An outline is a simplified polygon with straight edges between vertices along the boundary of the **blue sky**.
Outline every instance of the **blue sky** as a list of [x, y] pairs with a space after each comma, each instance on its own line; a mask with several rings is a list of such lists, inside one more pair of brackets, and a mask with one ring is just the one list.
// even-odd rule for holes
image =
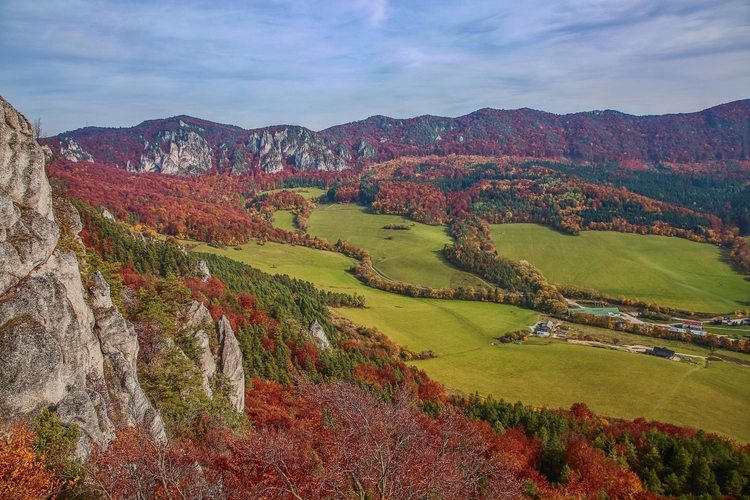
[[185, 0], [0, 0], [0, 94], [31, 119], [41, 117], [46, 132], [51, 134], [88, 125], [129, 127], [147, 119], [185, 114], [249, 128], [278, 124], [299, 124], [316, 130], [378, 114], [404, 118], [425, 114], [459, 116], [484, 107], [509, 109], [528, 107], [558, 113], [613, 108], [636, 115], [695, 111], [725, 102], [750, 97], [750, 3], [746, 0], [536, 0], [516, 1], [494, 0], [321, 0], [207, 1]]

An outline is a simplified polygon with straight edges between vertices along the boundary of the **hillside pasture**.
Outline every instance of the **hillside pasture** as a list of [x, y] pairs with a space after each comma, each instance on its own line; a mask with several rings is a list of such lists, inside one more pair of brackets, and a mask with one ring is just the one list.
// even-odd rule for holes
[[750, 296], [750, 279], [736, 272], [724, 261], [721, 249], [713, 245], [693, 242], [689, 240], [652, 235], [642, 235], [595, 231], [584, 231], [578, 236], [567, 235], [543, 226], [531, 224], [492, 225], [493, 239], [498, 253], [516, 260], [526, 260], [539, 269], [550, 283], [570, 284], [594, 289], [614, 297], [624, 296], [675, 308], [700, 312], [723, 313], [745, 308]]
[[[459, 270], [445, 259], [442, 248], [451, 242], [446, 226], [432, 226], [414, 222], [404, 217], [396, 215], [376, 215], [367, 213], [366, 208], [352, 204], [335, 204], [323, 205], [313, 212], [309, 219], [309, 233], [314, 236], [323, 237], [332, 242], [342, 239], [358, 247], [366, 249], [372, 254], [374, 269], [387, 278], [413, 284], [437, 288], [444, 287], [472, 287], [477, 288], [485, 286], [481, 280], [469, 273]], [[409, 226], [409, 230], [383, 229], [388, 224]]]
[[[521, 329], [536, 322], [539, 316], [533, 311], [505, 305], [472, 302], [417, 299], [388, 293], [366, 287], [345, 271], [354, 261], [339, 254], [272, 243], [261, 245], [251, 243], [238, 250], [231, 248], [219, 249], [201, 245], [194, 250], [224, 255], [271, 273], [285, 274], [310, 281], [327, 290], [365, 295], [368, 307], [364, 309], [338, 309], [339, 313], [361, 325], [377, 327], [394, 341], [415, 351], [433, 350], [439, 357], [413, 363], [435, 379], [452, 388], [468, 393], [493, 394], [495, 398], [553, 407], [569, 407], [572, 403], [582, 401], [602, 415], [630, 418], [642, 417], [701, 428], [750, 443], [750, 428], [747, 424], [747, 416], [750, 412], [750, 367], [713, 362], [706, 368], [646, 356], [534, 338], [523, 345], [499, 344], [496, 339], [505, 332]], [[601, 337], [617, 333], [585, 326], [587, 334]], [[630, 335], [620, 343], [642, 340], [651, 344], [651, 338]], [[696, 347], [685, 344], [686, 350]]]
[[644, 355], [577, 345], [555, 340], [532, 339], [522, 345], [502, 344], [496, 347], [487, 346], [472, 351], [446, 355], [433, 359], [415, 362], [416, 366], [426, 371], [430, 376], [466, 393], [478, 392], [483, 395], [491, 394], [512, 402], [519, 400], [526, 404], [568, 408], [574, 402], [582, 401], [598, 414], [633, 419], [638, 417], [698, 428], [723, 434], [750, 443], [750, 429], [747, 418], [750, 407], [750, 393], [745, 389], [750, 381], [750, 367], [724, 363], [711, 363], [709, 367], [660, 359]]
[[279, 192], [284, 191], [288, 191], [296, 193], [300, 195], [306, 199], [316, 199], [325, 194], [327, 191], [319, 188], [313, 187], [299, 187], [295, 188], [286, 188], [264, 191], [259, 194], [267, 194]]
[[274, 222], [273, 226], [279, 228], [283, 229], [287, 231], [296, 231], [297, 229], [294, 223], [294, 214], [289, 210], [275, 210], [274, 213]]

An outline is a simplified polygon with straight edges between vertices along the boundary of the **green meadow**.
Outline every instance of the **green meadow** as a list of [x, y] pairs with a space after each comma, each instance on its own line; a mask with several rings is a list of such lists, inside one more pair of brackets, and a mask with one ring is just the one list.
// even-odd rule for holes
[[[442, 248], [452, 241], [445, 226], [431, 226], [414, 222], [402, 216], [368, 214], [365, 207], [350, 204], [321, 205], [309, 218], [309, 233], [314, 236], [323, 237], [332, 242], [342, 239], [358, 247], [366, 249], [372, 254], [374, 268], [386, 278], [435, 288], [446, 287], [458, 288], [472, 286], [476, 288], [484, 286], [481, 280], [470, 274], [456, 268], [445, 259]], [[382, 229], [387, 224], [405, 224], [411, 228], [408, 230]]]
[[[369, 307], [362, 309], [338, 309], [339, 313], [360, 324], [377, 327], [396, 342], [415, 351], [433, 350], [439, 357], [414, 363], [432, 377], [449, 387], [468, 393], [473, 392], [528, 404], [568, 407], [575, 402], [583, 401], [599, 414], [629, 418], [643, 417], [700, 428], [750, 442], [750, 428], [747, 424], [747, 416], [750, 412], [750, 368], [726, 363], [711, 363], [708, 368], [633, 354], [570, 344], [559, 341], [532, 339], [523, 345], [506, 344], [492, 345], [496, 338], [506, 332], [523, 328], [536, 322], [539, 317], [534, 311], [503, 305], [473, 302], [418, 299], [388, 293], [366, 287], [345, 271], [354, 261], [339, 254], [272, 243], [261, 245], [249, 242], [240, 251], [232, 248], [219, 249], [201, 245], [194, 250], [224, 255], [271, 273], [285, 274], [310, 281], [327, 290], [365, 295]], [[592, 336], [613, 334], [608, 331], [586, 327]], [[632, 335], [620, 342], [642, 339], [644, 344], [652, 339]]]
[[550, 283], [571, 284], [594, 289], [614, 297], [625, 296], [685, 310], [721, 313], [744, 309], [750, 297], [750, 279], [735, 272], [723, 259], [721, 249], [713, 245], [694, 242], [679, 238], [594, 231], [586, 231], [577, 236], [570, 236], [536, 224], [492, 225], [493, 239], [498, 253], [516, 260], [527, 260], [541, 271]]
[[489, 343], [506, 332], [520, 329], [534, 324], [539, 316], [536, 312], [515, 307], [488, 303], [426, 299], [418, 299], [376, 290], [364, 285], [346, 271], [355, 261], [340, 254], [301, 247], [271, 243], [260, 245], [249, 243], [239, 250], [229, 247], [221, 249], [200, 245], [193, 250], [225, 256], [253, 266], [271, 274], [285, 274], [312, 282], [323, 289], [343, 293], [365, 295], [368, 307], [364, 309], [343, 309], [339, 312], [353, 321], [368, 326], [376, 326], [394, 341], [415, 351], [432, 350], [439, 354], [473, 349]]
[[294, 223], [294, 216], [291, 211], [287, 210], [276, 210], [274, 213], [274, 227], [278, 227], [287, 231], [296, 231], [297, 229]]
[[297, 188], [284, 188], [264, 191], [260, 194], [268, 194], [283, 191], [288, 191], [300, 194], [303, 198], [307, 199], [318, 198], [328, 191], [313, 187], [299, 187]]
[[487, 346], [471, 351], [447, 355], [414, 363], [432, 377], [464, 392], [478, 392], [511, 401], [520, 400], [526, 404], [568, 408], [574, 402], [582, 401], [599, 414], [633, 419], [639, 417], [693, 427], [723, 434], [750, 443], [750, 426], [747, 421], [750, 410], [750, 393], [746, 389], [750, 380], [750, 367], [724, 363], [711, 363], [709, 367], [660, 359], [643, 355], [576, 345], [554, 340], [534, 339], [522, 345], [504, 344], [497, 347]]

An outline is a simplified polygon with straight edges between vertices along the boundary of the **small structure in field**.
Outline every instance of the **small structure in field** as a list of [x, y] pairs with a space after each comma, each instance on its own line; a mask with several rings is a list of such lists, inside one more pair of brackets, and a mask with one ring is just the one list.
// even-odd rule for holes
[[665, 347], [653, 347], [655, 348], [645, 350], [645, 354], [660, 357], [666, 359], [671, 359], [675, 355], [675, 351], [673, 351]]
[[543, 337], [549, 337], [553, 330], [554, 326], [553, 321], [549, 320], [545, 322], [540, 322], [536, 324], [534, 332], [536, 336]]

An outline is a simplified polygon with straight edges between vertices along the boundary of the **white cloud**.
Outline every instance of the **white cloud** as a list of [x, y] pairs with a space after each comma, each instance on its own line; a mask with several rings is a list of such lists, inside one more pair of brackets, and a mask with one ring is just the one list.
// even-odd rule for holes
[[374, 27], [377, 27], [387, 18], [388, 0], [358, 0], [354, 3], [357, 8], [362, 10], [366, 13], [369, 24]]

